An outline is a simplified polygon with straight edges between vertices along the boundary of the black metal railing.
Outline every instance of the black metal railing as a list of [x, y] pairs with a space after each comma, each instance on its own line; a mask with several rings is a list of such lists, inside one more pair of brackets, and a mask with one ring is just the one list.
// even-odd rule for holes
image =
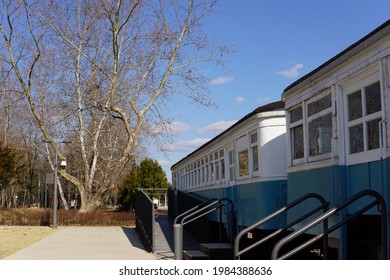
[[[329, 208], [329, 204], [321, 195], [314, 193], [308, 193], [276, 211], [273, 213], [255, 223], [239, 232], [236, 237], [234, 243], [234, 258], [239, 259], [241, 255], [259, 246], [274, 237], [306, 219], [321, 210], [325, 213]], [[317, 199], [321, 204], [292, 222], [288, 224], [284, 227], [273, 232], [265, 237], [250, 245], [240, 250], [240, 241], [243, 236], [254, 229], [259, 227], [269, 221], [282, 214], [286, 212], [290, 209], [298, 205], [307, 200], [312, 198]], [[323, 249], [325, 257], [327, 254], [327, 246], [328, 248], [327, 238], [324, 238], [323, 243]], [[328, 226], [327, 220], [323, 220], [323, 226], [326, 230]]]
[[136, 229], [142, 240], [144, 244], [146, 249], [151, 252], [154, 252], [155, 246], [155, 230], [154, 226], [155, 218], [155, 206], [151, 198], [144, 191], [140, 189], [136, 189], [135, 194], [135, 209], [136, 225]]
[[[329, 210], [311, 222], [277, 242], [272, 251], [271, 259], [285, 259], [291, 256], [307, 247], [332, 232], [351, 221], [352, 220], [377, 205], [381, 216], [381, 245], [382, 247], [381, 258], [386, 260], [388, 256], [387, 239], [387, 211], [386, 202], [380, 194], [372, 190], [363, 190], [339, 205]], [[359, 210], [348, 216], [343, 220], [339, 222], [312, 238], [280, 257], [278, 257], [280, 249], [287, 243], [300, 236], [310, 229], [322, 222], [326, 221], [329, 218], [358, 200], [366, 196], [373, 197], [375, 200], [363, 207]]]
[[[219, 242], [222, 242], [223, 220], [223, 213], [222, 211], [225, 206], [230, 205], [230, 228], [231, 226], [230, 236], [231, 240], [230, 243], [233, 244], [234, 235], [235, 221], [233, 202], [229, 199], [225, 198], [219, 199], [213, 198], [194, 207], [177, 216], [174, 221], [174, 251], [176, 260], [181, 260], [183, 256], [183, 226], [188, 224], [217, 210], [219, 210], [219, 222], [218, 220], [219, 228]], [[226, 215], [229, 216], [229, 213]]]

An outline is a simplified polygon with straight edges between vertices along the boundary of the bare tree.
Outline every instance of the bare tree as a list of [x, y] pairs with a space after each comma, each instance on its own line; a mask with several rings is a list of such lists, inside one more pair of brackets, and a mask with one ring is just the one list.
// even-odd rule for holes
[[126, 166], [137, 154], [147, 133], [153, 122], [161, 122], [159, 108], [176, 94], [184, 95], [193, 101], [208, 106], [210, 102], [206, 86], [206, 74], [202, 71], [203, 63], [219, 63], [226, 49], [216, 47], [202, 31], [202, 20], [212, 10], [215, 0], [126, 0], [40, 1], [3, 1], [0, 30], [2, 49], [7, 51], [0, 53], [0, 59], [7, 63], [18, 83], [12, 90], [25, 97], [42, 135], [58, 153], [61, 159], [65, 157], [55, 141], [62, 136], [72, 139], [73, 160], [78, 167], [59, 171], [62, 177], [76, 186], [80, 194], [82, 211], [88, 211], [100, 206], [117, 185], [119, 177]]

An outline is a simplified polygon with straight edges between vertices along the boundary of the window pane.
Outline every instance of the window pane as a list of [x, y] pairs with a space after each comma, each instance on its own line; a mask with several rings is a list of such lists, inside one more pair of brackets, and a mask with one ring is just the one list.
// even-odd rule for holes
[[258, 171], [259, 169], [259, 163], [258, 159], [259, 161], [258, 152], [258, 147], [257, 145], [253, 147], [252, 148], [253, 167], [253, 171]]
[[198, 172], [199, 171], [195, 170], [194, 175], [194, 184], [195, 186], [198, 185]]
[[302, 119], [302, 108], [301, 106], [296, 108], [295, 108], [291, 110], [290, 111], [290, 123], [292, 123]]
[[349, 121], [354, 120], [358, 118], [362, 117], [362, 103], [361, 92], [360, 90], [348, 96], [348, 105]]
[[292, 137], [293, 153], [293, 157], [294, 159], [303, 158], [304, 154], [303, 135], [303, 125], [299, 125], [299, 126], [292, 128], [291, 132], [292, 132], [291, 138]]
[[366, 105], [367, 115], [377, 112], [381, 110], [381, 104], [380, 87], [380, 83], [378, 82], [365, 88], [366, 100]]
[[322, 117], [315, 119], [309, 123], [309, 155], [312, 156], [330, 152], [331, 150], [332, 126], [332, 120], [331, 113]]
[[222, 159], [221, 161], [220, 159], [221, 173], [221, 179], [225, 179], [225, 166], [224, 159]]
[[235, 178], [235, 168], [233, 167], [229, 167], [229, 177], [230, 181], [233, 181]]
[[352, 154], [362, 152], [364, 151], [364, 143], [363, 138], [364, 140], [363, 133], [363, 124], [359, 124], [359, 125], [352, 127], [349, 128], [350, 144], [350, 153]]
[[252, 144], [257, 142], [257, 133], [254, 133], [250, 135], [251, 143]]
[[382, 120], [380, 119], [377, 119], [367, 122], [368, 138], [368, 148], [369, 150], [376, 149], [380, 147], [379, 136], [379, 122]]
[[220, 176], [219, 173], [219, 162], [216, 162], [215, 165], [215, 170], [216, 168], [215, 172], [216, 180], [218, 181]]
[[249, 161], [248, 150], [246, 150], [239, 153], [239, 176], [245, 176], [249, 175]]
[[331, 107], [331, 96], [330, 94], [316, 101], [309, 104], [308, 105], [308, 116], [310, 116], [322, 111], [330, 107]]
[[229, 165], [233, 165], [234, 163], [234, 150], [230, 150], [232, 151], [229, 151]]

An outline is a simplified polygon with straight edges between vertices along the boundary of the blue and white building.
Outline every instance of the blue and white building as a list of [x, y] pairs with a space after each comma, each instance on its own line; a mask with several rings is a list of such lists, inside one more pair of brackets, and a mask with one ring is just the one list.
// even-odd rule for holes
[[[229, 128], [172, 166], [172, 186], [178, 190], [194, 193], [205, 198], [228, 198], [233, 201], [239, 226], [248, 226], [260, 218], [273, 212], [286, 203], [287, 188], [286, 145], [286, 129], [284, 103], [279, 101], [258, 108], [241, 119]], [[268, 224], [268, 227], [278, 227], [278, 225]], [[286, 222], [278, 220], [277, 224]]]
[[[311, 192], [319, 193], [334, 206], [344, 201], [361, 190], [372, 189], [381, 194], [389, 205], [390, 146], [390, 20], [360, 40], [286, 88], [282, 95], [282, 100], [286, 102], [288, 177], [288, 201], [292, 201], [306, 193]], [[356, 246], [368, 240], [376, 241], [377, 237], [371, 230], [378, 222], [378, 216], [373, 211], [365, 214], [356, 222], [343, 231], [336, 233], [333, 246], [340, 248], [342, 257], [347, 255], [343, 240], [356, 241]], [[352, 213], [359, 204], [347, 208], [345, 215]], [[288, 220], [292, 219], [293, 213], [288, 215]]]

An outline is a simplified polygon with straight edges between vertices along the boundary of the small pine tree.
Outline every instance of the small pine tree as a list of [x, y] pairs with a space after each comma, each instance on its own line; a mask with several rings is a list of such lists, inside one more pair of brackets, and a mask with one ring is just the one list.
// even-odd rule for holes
[[132, 209], [134, 198], [135, 189], [140, 188], [150, 189], [157, 188], [168, 188], [169, 184], [164, 171], [157, 161], [147, 158], [146, 158], [139, 165], [135, 165], [128, 174], [122, 183], [118, 188], [118, 194], [117, 196], [118, 202], [123, 210], [128, 210]]

